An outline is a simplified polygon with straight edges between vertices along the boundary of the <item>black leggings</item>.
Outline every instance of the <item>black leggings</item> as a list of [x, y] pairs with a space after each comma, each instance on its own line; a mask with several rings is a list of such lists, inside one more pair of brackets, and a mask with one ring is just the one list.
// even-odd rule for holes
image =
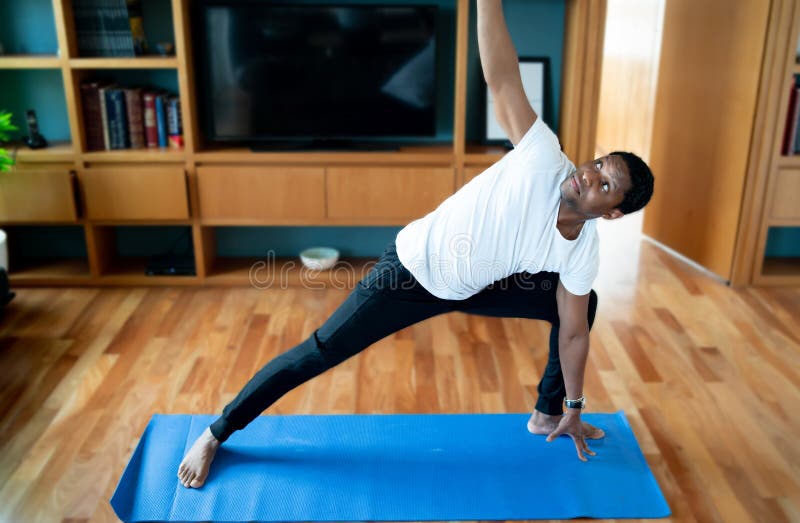
[[[328, 319], [304, 341], [270, 361], [256, 373], [233, 400], [225, 407], [221, 416], [209, 428], [218, 441], [225, 441], [234, 431], [242, 429], [287, 392], [367, 348], [377, 341], [408, 326], [434, 316], [453, 311], [499, 317], [516, 317], [543, 320], [551, 323], [548, 364], [538, 387], [537, 410], [552, 415], [561, 414], [565, 391], [558, 349], [559, 322], [556, 298], [558, 273], [541, 272], [535, 274], [521, 272], [495, 282], [487, 288], [465, 300], [448, 300], [437, 298], [424, 289], [399, 260], [393, 242], [384, 250], [377, 263]], [[591, 290], [588, 315], [589, 327], [593, 324], [597, 303], [597, 294]]]

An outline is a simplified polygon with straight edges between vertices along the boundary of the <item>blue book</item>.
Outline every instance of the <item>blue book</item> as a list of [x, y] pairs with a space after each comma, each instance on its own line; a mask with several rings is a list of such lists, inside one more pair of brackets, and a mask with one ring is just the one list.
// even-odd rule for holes
[[109, 89], [105, 91], [106, 103], [106, 109], [108, 117], [109, 139], [111, 150], [130, 148], [130, 141], [127, 129], [127, 119], [124, 90], [118, 89]]
[[160, 94], [156, 96], [156, 118], [158, 137], [158, 143], [159, 147], [168, 147], [168, 142], [166, 112], [165, 101], [166, 95]]

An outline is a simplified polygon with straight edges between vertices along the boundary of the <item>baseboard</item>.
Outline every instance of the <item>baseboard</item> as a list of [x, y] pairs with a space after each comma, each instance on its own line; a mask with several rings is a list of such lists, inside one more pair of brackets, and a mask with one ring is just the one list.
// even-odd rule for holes
[[647, 241], [688, 265], [715, 280], [728, 286], [730, 286], [730, 281], [704, 267], [691, 259], [647, 235], [642, 232], [642, 239]]

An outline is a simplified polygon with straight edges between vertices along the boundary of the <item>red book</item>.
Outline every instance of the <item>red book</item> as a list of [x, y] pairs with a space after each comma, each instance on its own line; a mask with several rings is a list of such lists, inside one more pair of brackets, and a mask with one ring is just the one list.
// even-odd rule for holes
[[789, 102], [787, 110], [786, 123], [781, 150], [781, 154], [786, 155], [792, 154], [791, 149], [793, 146], [796, 132], [797, 112], [797, 90], [795, 81], [792, 77]]
[[153, 92], [146, 92], [142, 94], [143, 104], [143, 110], [144, 130], [146, 146], [149, 148], [159, 148], [158, 138], [158, 134], [156, 116], [156, 101], [155, 101], [157, 94]]
[[145, 147], [144, 125], [143, 118], [142, 95], [141, 89], [137, 88], [124, 88], [126, 105], [128, 132], [130, 139], [131, 148], [135, 149]]

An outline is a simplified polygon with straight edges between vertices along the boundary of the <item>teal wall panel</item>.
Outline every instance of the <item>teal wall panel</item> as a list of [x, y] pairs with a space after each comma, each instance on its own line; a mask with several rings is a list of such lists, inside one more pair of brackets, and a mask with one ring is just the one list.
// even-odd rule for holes
[[769, 229], [767, 243], [765, 251], [765, 256], [770, 257], [800, 257], [800, 227], [773, 227]]
[[69, 226], [3, 226], [8, 235], [8, 243], [9, 255], [14, 259], [39, 258], [85, 258], [87, 254], [83, 227], [79, 225]]
[[114, 228], [117, 255], [124, 257], [137, 257], [169, 254], [178, 255], [189, 255], [193, 252], [192, 243], [191, 227], [185, 226], [119, 226]]
[[[546, 123], [557, 133], [560, 114], [560, 101], [566, 9], [565, 0], [505, 0], [503, 4], [505, 17], [518, 57], [549, 57], [549, 85], [545, 86], [545, 110], [547, 114]], [[480, 141], [484, 133], [485, 121], [484, 97], [485, 83], [483, 79], [478, 48], [476, 25], [476, 16], [474, 2], [470, 2], [472, 7], [470, 15], [470, 33], [468, 53], [467, 139], [471, 141]]]
[[19, 128], [14, 137], [23, 136], [27, 134], [25, 114], [28, 109], [35, 109], [38, 118], [40, 131], [48, 141], [71, 141], [62, 74], [60, 70], [0, 70], [0, 110], [7, 110], [13, 113], [12, 121]]
[[216, 227], [217, 256], [240, 257], [266, 257], [270, 254], [279, 257], [296, 257], [305, 248], [317, 246], [335, 247], [342, 256], [367, 257], [378, 257], [388, 243], [393, 241], [401, 227], [310, 227], [290, 226], [262, 227]]
[[6, 54], [48, 54], [55, 55], [58, 49], [52, 0], [0, 0], [0, 41]]

